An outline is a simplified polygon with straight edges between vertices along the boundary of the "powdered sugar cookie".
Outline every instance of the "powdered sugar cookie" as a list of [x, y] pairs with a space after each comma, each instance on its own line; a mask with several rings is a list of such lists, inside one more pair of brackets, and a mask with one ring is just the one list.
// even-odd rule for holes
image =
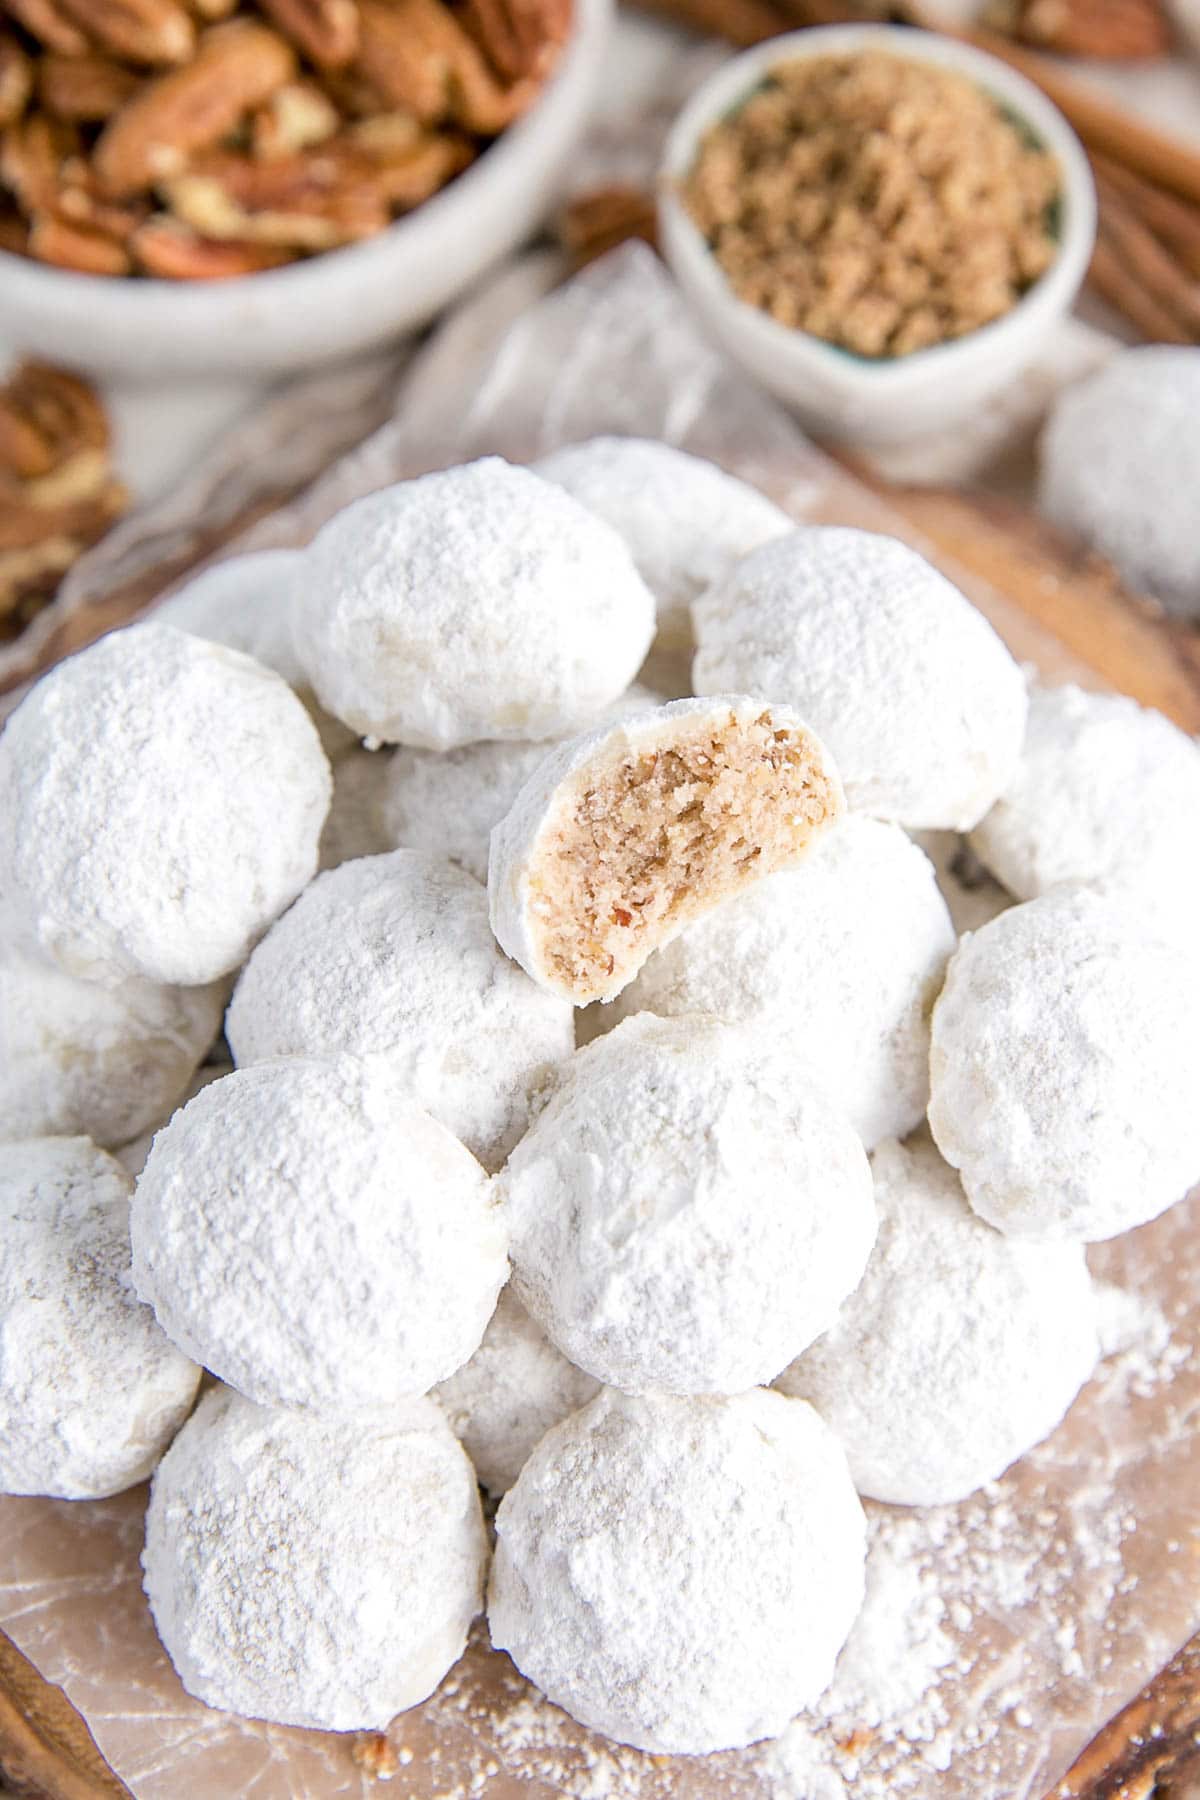
[[996, 1477], [1055, 1428], [1092, 1372], [1099, 1354], [1095, 1295], [1081, 1245], [1033, 1243], [1005, 1237], [971, 1212], [957, 1177], [923, 1136], [903, 1146], [893, 1141], [878, 1146], [872, 1160], [880, 1232], [865, 1275], [831, 1327], [777, 1382], [782, 1391], [811, 1401], [845, 1448], [859, 1492], [894, 1504], [933, 1505], [956, 1501]]
[[285, 1724], [335, 1731], [385, 1727], [394, 1716], [427, 1698], [462, 1652], [481, 1598], [488, 1549], [471, 1465], [433, 1404], [422, 1400], [352, 1423], [256, 1406], [225, 1388], [207, 1393], [158, 1470], [149, 1503], [143, 1564], [146, 1592], [159, 1634], [187, 1691], [211, 1706]]
[[871, 1183], [863, 1146], [799, 1065], [774, 1056], [739, 1032], [704, 1016], [669, 1021], [644, 1015], [626, 1021], [573, 1058], [556, 1091], [511, 1156], [499, 1182], [510, 1232], [517, 1295], [564, 1356], [598, 1379], [629, 1392], [734, 1393], [770, 1380], [828, 1325], [862, 1274], [875, 1233]]
[[544, 1437], [500, 1507], [488, 1610], [492, 1639], [555, 1702], [584, 1724], [647, 1751], [705, 1753], [776, 1735], [824, 1689], [862, 1599], [866, 1525], [835, 1436], [806, 1404], [761, 1389], [731, 1398], [654, 1396], [634, 1400], [608, 1389]]
[[316, 871], [318, 838], [330, 799], [331, 775], [309, 715], [280, 678], [245, 656], [165, 626], [145, 624], [112, 634], [52, 669], [17, 708], [0, 739], [0, 881], [6, 906], [25, 934], [71, 975], [116, 984], [132, 973], [163, 984], [202, 985], [232, 970]]
[[987, 621], [947, 579], [907, 546], [890, 537], [844, 528], [800, 529], [755, 551], [695, 603], [694, 614], [698, 646], [693, 673], [697, 693], [744, 691], [793, 705], [827, 744], [841, 771], [850, 807], [909, 827], [966, 830], [975, 824], [1008, 784], [1019, 755], [1027, 706], [1022, 671]]
[[843, 810], [839, 774], [823, 745], [790, 710], [737, 696], [678, 701], [563, 744], [543, 760], [492, 835], [488, 882], [492, 926], [501, 945], [538, 983], [578, 1004], [612, 998], [631, 980], [648, 956], [687, 924], [765, 875], [800, 858]]
[[1138, 916], [1085, 890], [1067, 889], [1010, 909], [962, 942], [950, 965], [932, 1021], [930, 1126], [944, 1158], [960, 1171], [967, 1198], [980, 1216], [1007, 1233], [1044, 1238], [1103, 1240], [1151, 1219], [1181, 1198], [1200, 1173], [1200, 978], [1194, 957], [1146, 934]]
[[239, 1066], [285, 1055], [382, 1052], [416, 1099], [491, 1168], [501, 1164], [527, 1123], [530, 1093], [573, 1049], [571, 1009], [565, 1001], [540, 989], [502, 954], [489, 928], [486, 892], [471, 876], [437, 858], [403, 850], [346, 864], [319, 877], [254, 952], [240, 979], [227, 1016], [228, 1041]]
[[39, 1138], [0, 1146], [0, 1492], [74, 1499], [101, 1498], [135, 1485], [149, 1474], [191, 1408], [202, 1372], [164, 1336], [149, 1308], [139, 1303], [130, 1282], [129, 1205], [132, 1183], [120, 1165], [84, 1137]]
[[298, 652], [322, 704], [364, 737], [446, 750], [482, 739], [546, 739], [584, 726], [632, 682], [653, 635], [654, 603], [617, 534], [560, 490], [499, 458], [490, 458], [379, 491], [353, 503], [327, 523], [311, 545], [296, 626]]
[[465, 1361], [478, 1346], [507, 1273], [506, 1234], [482, 1169], [454, 1137], [421, 1110], [384, 1058], [290, 1059], [236, 1071], [205, 1088], [157, 1134], [136, 1189], [132, 1218], [135, 1283], [171, 1337], [223, 1380], [256, 1401], [342, 1414], [385, 1408], [407, 1395], [424, 1393]]
[[726, 575], [736, 561], [769, 540], [795, 529], [793, 521], [756, 489], [708, 461], [658, 441], [633, 437], [603, 436], [564, 446], [531, 465], [536, 473], [560, 486], [619, 533], [657, 604], [657, 647], [668, 649], [689, 648], [692, 640], [690, 606], [709, 586]]

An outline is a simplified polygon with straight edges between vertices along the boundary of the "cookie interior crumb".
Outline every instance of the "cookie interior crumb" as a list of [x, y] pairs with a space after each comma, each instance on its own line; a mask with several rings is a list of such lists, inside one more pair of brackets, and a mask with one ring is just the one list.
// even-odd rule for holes
[[814, 835], [840, 812], [840, 792], [814, 738], [800, 727], [780, 725], [766, 709], [750, 721], [730, 713], [724, 722], [684, 720], [664, 742], [635, 753], [623, 748], [598, 770], [594, 762], [579, 774], [528, 878], [533, 910], [541, 925], [545, 962], [577, 991], [611, 992], [614, 977], [633, 970], [676, 929], [758, 878], [796, 860]]

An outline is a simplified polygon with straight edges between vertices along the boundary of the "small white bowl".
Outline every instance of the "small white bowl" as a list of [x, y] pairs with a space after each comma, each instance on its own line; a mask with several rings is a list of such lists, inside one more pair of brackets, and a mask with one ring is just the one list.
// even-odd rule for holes
[[575, 0], [574, 27], [559, 66], [532, 108], [451, 185], [375, 238], [274, 271], [210, 284], [90, 276], [63, 271], [0, 252], [0, 338], [22, 351], [92, 372], [146, 378], [224, 374], [268, 375], [350, 356], [423, 324], [534, 231], [559, 192], [567, 162], [587, 122], [602, 64], [614, 0]]
[[[1087, 270], [1095, 234], [1096, 200], [1091, 170], [1081, 144], [1057, 108], [1030, 81], [994, 57], [952, 39], [908, 27], [839, 25], [809, 29], [770, 40], [725, 64], [692, 97], [669, 134], [659, 178], [660, 230], [664, 255], [685, 294], [712, 337], [760, 383], [792, 407], [810, 429], [827, 436], [876, 445], [910, 440], [967, 417], [1032, 361], [1052, 327], [1069, 311]], [[971, 78], [1021, 119], [1060, 163], [1063, 188], [1058, 254], [1050, 268], [1004, 317], [956, 340], [893, 359], [867, 360], [776, 320], [733, 294], [719, 265], [679, 198], [679, 185], [693, 165], [700, 140], [711, 125], [740, 106], [778, 63], [868, 48], [885, 50], [908, 60], [945, 66]]]

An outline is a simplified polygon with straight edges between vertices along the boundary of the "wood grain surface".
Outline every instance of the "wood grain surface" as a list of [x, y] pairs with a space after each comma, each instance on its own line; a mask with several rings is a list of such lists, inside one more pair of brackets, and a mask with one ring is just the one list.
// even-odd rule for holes
[[[882, 484], [859, 465], [845, 464], [848, 482], [868, 488], [949, 566], [982, 584], [1022, 625], [1009, 641], [1058, 644], [1064, 670], [1091, 670], [1098, 684], [1118, 688], [1163, 711], [1189, 732], [1200, 733], [1200, 632], [1170, 620], [1152, 602], [1123, 590], [1109, 569], [1064, 542], [1040, 521], [1010, 503], [949, 490], [896, 488]], [[1200, 1639], [1198, 1635], [1089, 1745], [1051, 1800], [1200, 1800]], [[51, 1800], [112, 1800], [129, 1792], [104, 1764], [80, 1715], [0, 1633], [0, 1774], [14, 1793]], [[154, 583], [143, 582], [72, 621], [69, 639], [53, 645], [57, 657], [135, 615], [154, 594]], [[1004, 1800], [1003, 1795], [980, 1795], [977, 1800]], [[237, 520], [228, 536], [249, 522]]]

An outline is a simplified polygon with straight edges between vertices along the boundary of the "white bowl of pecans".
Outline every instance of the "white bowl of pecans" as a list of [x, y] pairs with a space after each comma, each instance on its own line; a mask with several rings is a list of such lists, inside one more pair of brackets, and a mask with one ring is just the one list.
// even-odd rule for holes
[[284, 371], [350, 355], [421, 324], [533, 230], [555, 198], [566, 159], [587, 121], [613, 0], [257, 0], [11, 0], [0, 26], [0, 337], [27, 352], [88, 370], [144, 377]]
[[702, 322], [730, 354], [819, 434], [868, 443], [907, 441], [969, 415], [1031, 362], [1050, 329], [1070, 308], [1086, 273], [1095, 233], [1095, 189], [1085, 152], [1059, 110], [1026, 78], [988, 54], [952, 39], [902, 26], [848, 25], [809, 29], [767, 42], [726, 64], [691, 98], [668, 138], [660, 179], [659, 208], [663, 252]]

